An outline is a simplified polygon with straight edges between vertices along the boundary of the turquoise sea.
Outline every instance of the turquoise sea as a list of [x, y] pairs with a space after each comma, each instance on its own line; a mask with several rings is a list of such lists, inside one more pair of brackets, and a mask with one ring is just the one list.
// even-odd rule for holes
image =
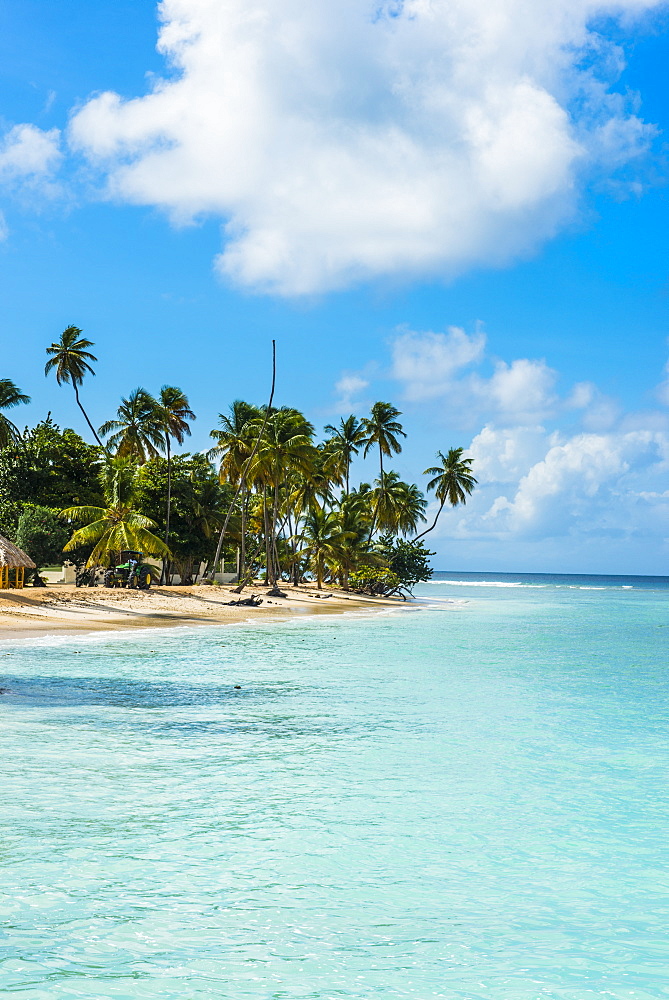
[[458, 998], [462, 1000], [655, 1000], [669, 996], [669, 581], [665, 578], [559, 577], [488, 574], [441, 574], [420, 589], [418, 605], [379, 614], [323, 615], [280, 623], [47, 638], [0, 644], [2, 790], [0, 988], [7, 997], [32, 999], [114, 998], [298, 1000]]

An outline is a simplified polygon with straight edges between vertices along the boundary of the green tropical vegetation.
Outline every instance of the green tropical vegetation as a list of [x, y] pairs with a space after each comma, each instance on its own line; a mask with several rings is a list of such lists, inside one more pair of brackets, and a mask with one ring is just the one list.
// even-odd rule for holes
[[30, 401], [30, 397], [22, 393], [10, 379], [0, 379], [0, 448], [4, 448], [9, 444], [17, 441], [20, 437], [20, 433], [17, 428], [1, 410], [10, 409], [22, 403], [27, 405]]
[[68, 541], [70, 534], [66, 527], [51, 508], [38, 505], [27, 505], [19, 516], [16, 534], [16, 542], [20, 548], [29, 553], [37, 568], [31, 572], [36, 585], [41, 585], [40, 568], [62, 560], [63, 547]]
[[[72, 429], [60, 429], [50, 416], [22, 432], [4, 413], [31, 400], [8, 378], [0, 379], [0, 532], [20, 543], [39, 567], [68, 557], [78, 566], [115, 566], [123, 551], [135, 550], [163, 562], [162, 581], [169, 584], [176, 575], [183, 584], [212, 579], [222, 567], [234, 570], [239, 592], [252, 580], [262, 579], [275, 590], [283, 583], [331, 585], [373, 595], [404, 594], [431, 576], [430, 553], [420, 539], [435, 528], [444, 508], [465, 504], [476, 484], [471, 460], [460, 446], [437, 454], [439, 464], [426, 469], [427, 486], [439, 504], [428, 527], [428, 499], [419, 485], [405, 481], [388, 464], [403, 451], [402, 413], [389, 401], [375, 401], [368, 415], [349, 414], [325, 426], [323, 439], [299, 408], [273, 405], [274, 373], [269, 403], [259, 406], [237, 398], [219, 417], [218, 426], [210, 432], [212, 447], [206, 454], [181, 451], [196, 417], [184, 390], [167, 384], [156, 394], [141, 386], [120, 399], [114, 414], [96, 430], [82, 404], [79, 391], [94, 362], [93, 345], [78, 327], [70, 326], [47, 349], [46, 374], [55, 373], [58, 384], [70, 384], [95, 443], [88, 443]], [[371, 482], [354, 482], [355, 460], [377, 455], [379, 475]]]
[[138, 500], [138, 467], [130, 456], [118, 456], [106, 460], [101, 475], [105, 506], [84, 505], [69, 507], [62, 511], [62, 517], [72, 524], [82, 523], [82, 527], [75, 530], [62, 551], [66, 552], [84, 545], [93, 545], [88, 565], [110, 565], [118, 553], [124, 550], [139, 550], [148, 555], [161, 557], [169, 553], [166, 544], [152, 532], [157, 526], [155, 522], [140, 512]]

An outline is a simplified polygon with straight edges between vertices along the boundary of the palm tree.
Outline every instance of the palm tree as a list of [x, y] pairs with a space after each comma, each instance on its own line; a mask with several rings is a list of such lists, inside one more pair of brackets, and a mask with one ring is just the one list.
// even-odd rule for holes
[[279, 569], [275, 539], [280, 489], [293, 473], [306, 478], [310, 477], [317, 453], [312, 442], [314, 429], [301, 412], [290, 407], [282, 407], [271, 414], [258, 449], [252, 472], [253, 478], [259, 480], [271, 491], [273, 498], [271, 514], [267, 510], [266, 521], [266, 551], [268, 583], [275, 584]]
[[105, 422], [100, 428], [100, 433], [105, 437], [109, 435], [107, 446], [114, 448], [120, 457], [130, 457], [143, 465], [148, 459], [157, 457], [164, 446], [164, 424], [157, 401], [145, 389], [138, 387], [127, 399], [123, 398], [117, 412], [118, 419]]
[[406, 536], [415, 533], [419, 523], [426, 520], [424, 514], [427, 503], [422, 492], [415, 484], [409, 484], [401, 480], [395, 471], [384, 472], [382, 479], [376, 481], [376, 488], [373, 492], [376, 498], [375, 507], [378, 529]]
[[[243, 473], [220, 532], [215, 555], [212, 565], [211, 578], [213, 583], [217, 564], [221, 553], [223, 541], [229, 520], [241, 488], [241, 482], [246, 476], [250, 466], [254, 459], [264, 434], [265, 427], [271, 413], [276, 383], [276, 341], [272, 339], [272, 379], [268, 403], [265, 409], [265, 417], [257, 435], [254, 446], [243, 467]], [[240, 594], [245, 584], [245, 580], [240, 580], [235, 592]]]
[[371, 510], [367, 490], [360, 492], [353, 491], [342, 498], [338, 510], [342, 529], [346, 537], [340, 548], [337, 560], [337, 568], [343, 589], [349, 590], [349, 573], [362, 565], [383, 565], [383, 557], [369, 545], [368, 536]]
[[365, 431], [363, 425], [356, 416], [351, 414], [346, 418], [340, 418], [339, 428], [329, 424], [325, 428], [325, 432], [330, 433], [331, 437], [327, 443], [330, 451], [339, 457], [343, 465], [346, 490], [347, 495], [349, 491], [349, 481], [350, 467], [353, 456], [358, 454], [359, 448], [364, 443]]
[[436, 496], [440, 501], [440, 505], [433, 523], [430, 527], [416, 537], [415, 542], [434, 529], [441, 513], [447, 501], [454, 507], [460, 504], [465, 504], [467, 498], [472, 492], [477, 482], [471, 471], [472, 458], [462, 459], [464, 448], [451, 448], [446, 456], [440, 451], [436, 454], [442, 465], [428, 468], [423, 474], [435, 477], [427, 484], [427, 491], [434, 490]]
[[[378, 497], [382, 497], [384, 479], [383, 458], [384, 454], [389, 457], [402, 451], [401, 446], [398, 440], [399, 435], [406, 437], [401, 424], [395, 419], [402, 414], [391, 403], [378, 401], [372, 407], [370, 418], [364, 418], [362, 422], [365, 445], [363, 455], [366, 457], [371, 448], [377, 444], [379, 449], [381, 492]], [[370, 530], [370, 539], [374, 530], [376, 519], [376, 510], [372, 519]]]
[[303, 536], [305, 547], [300, 554], [309, 554], [311, 565], [317, 576], [317, 589], [322, 589], [324, 571], [327, 565], [338, 565], [345, 556], [345, 545], [353, 533], [344, 531], [338, 513], [334, 511], [327, 512], [322, 508], [317, 506], [311, 509], [304, 517]]
[[86, 565], [90, 567], [107, 563], [109, 559], [124, 549], [137, 550], [156, 557], [170, 557], [170, 552], [165, 543], [151, 531], [156, 527], [155, 522], [139, 513], [137, 495], [137, 466], [131, 457], [116, 457], [108, 459], [102, 474], [103, 490], [107, 507], [85, 506], [70, 507], [60, 512], [62, 517], [74, 522], [83, 522], [84, 526], [74, 532], [63, 551], [71, 551], [83, 546], [95, 545]]
[[[30, 404], [30, 397], [22, 393], [10, 379], [0, 379], [0, 410], [13, 408], [20, 404]], [[0, 448], [4, 448], [9, 444], [16, 441], [20, 436], [18, 429], [4, 414], [0, 413]]]
[[406, 437], [401, 424], [395, 419], [402, 414], [392, 404], [385, 402], [376, 402], [372, 407], [370, 418], [364, 418], [362, 422], [362, 442], [365, 446], [363, 454], [365, 458], [374, 444], [379, 446], [380, 470], [381, 478], [383, 475], [383, 455], [390, 457], [393, 453], [399, 453], [402, 449], [398, 439], [398, 435]]
[[235, 400], [230, 407], [229, 415], [219, 414], [220, 429], [212, 430], [209, 435], [219, 443], [207, 453], [210, 460], [220, 457], [219, 476], [220, 483], [227, 482], [236, 487], [240, 496], [241, 510], [240, 554], [239, 577], [240, 581], [244, 578], [246, 557], [246, 524], [248, 501], [247, 464], [253, 449], [258, 443], [252, 432], [258, 421], [262, 419], [262, 413], [258, 408], [242, 400]]
[[46, 350], [47, 354], [51, 356], [45, 367], [45, 375], [55, 368], [57, 384], [71, 383], [74, 389], [76, 401], [98, 445], [102, 446], [100, 439], [80, 401], [78, 389], [87, 373], [96, 375], [89, 362], [98, 360], [88, 349], [93, 346], [93, 342], [81, 337], [82, 330], [75, 326], [69, 326], [63, 332], [59, 341], [53, 342]]
[[[157, 408], [157, 413], [164, 435], [167, 460], [167, 490], [165, 544], [169, 546], [170, 519], [171, 505], [171, 439], [173, 438], [179, 445], [183, 444], [185, 436], [192, 434], [188, 422], [197, 418], [190, 408], [188, 398], [179, 387], [164, 385], [161, 390]], [[169, 582], [169, 576], [166, 565], [163, 569], [164, 582]]]

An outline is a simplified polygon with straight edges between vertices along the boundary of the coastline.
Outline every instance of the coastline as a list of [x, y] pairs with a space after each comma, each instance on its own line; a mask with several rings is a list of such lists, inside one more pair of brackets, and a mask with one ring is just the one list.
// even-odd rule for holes
[[357, 610], [406, 606], [400, 598], [374, 598], [350, 594], [327, 587], [319, 595], [315, 587], [299, 587], [281, 586], [287, 598], [267, 598], [265, 586], [247, 587], [242, 597], [256, 594], [262, 598], [261, 606], [231, 606], [226, 603], [239, 597], [227, 586], [213, 587], [191, 586], [157, 587], [147, 591], [108, 590], [103, 588], [77, 588], [73, 585], [56, 584], [45, 588], [28, 588], [18, 591], [0, 591], [0, 640], [37, 637], [49, 634], [75, 634], [137, 629], [206, 625], [237, 624], [254, 620], [267, 621], [322, 614], [342, 614]]

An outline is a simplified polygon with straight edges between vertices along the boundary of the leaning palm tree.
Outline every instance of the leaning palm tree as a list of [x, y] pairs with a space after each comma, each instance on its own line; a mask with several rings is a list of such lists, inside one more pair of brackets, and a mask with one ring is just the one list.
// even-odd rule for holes
[[85, 410], [79, 398], [79, 387], [82, 383], [84, 376], [88, 373], [96, 375], [89, 362], [98, 360], [88, 349], [93, 346], [92, 342], [80, 336], [82, 332], [77, 326], [69, 326], [61, 335], [60, 340], [52, 343], [46, 350], [47, 354], [51, 356], [45, 367], [45, 375], [55, 369], [57, 384], [71, 383], [74, 389], [76, 401], [98, 445], [102, 447], [102, 443]]
[[363, 443], [365, 438], [365, 429], [356, 416], [351, 414], [346, 418], [341, 418], [338, 427], [331, 425], [325, 426], [325, 432], [332, 435], [327, 443], [328, 450], [337, 456], [343, 464], [346, 493], [349, 494], [349, 481], [350, 467], [353, 456], [358, 454], [359, 448]]
[[434, 529], [447, 501], [454, 507], [460, 504], [465, 504], [467, 498], [472, 492], [477, 482], [471, 471], [472, 458], [462, 459], [464, 448], [451, 448], [445, 457], [440, 450], [437, 455], [442, 465], [428, 468], [423, 474], [435, 477], [427, 485], [427, 491], [434, 490], [436, 496], [440, 501], [440, 506], [432, 525], [415, 538], [415, 542]]
[[[167, 488], [166, 511], [165, 545], [169, 546], [170, 519], [171, 507], [171, 439], [173, 438], [179, 445], [183, 444], [185, 436], [192, 434], [188, 422], [197, 418], [190, 408], [188, 398], [179, 387], [164, 385], [161, 390], [159, 399], [157, 403], [157, 416], [164, 436], [167, 461]], [[166, 565], [163, 572], [165, 582], [169, 582], [169, 576]]]
[[61, 511], [61, 516], [71, 522], [82, 522], [84, 526], [75, 531], [63, 551], [71, 551], [83, 546], [94, 546], [86, 565], [90, 567], [106, 564], [122, 550], [137, 550], [154, 557], [170, 557], [170, 551], [163, 541], [150, 530], [156, 528], [155, 522], [141, 514], [138, 509], [137, 488], [137, 467], [131, 457], [116, 457], [107, 460], [102, 476], [103, 488], [106, 507], [86, 506], [71, 507]]
[[147, 460], [158, 456], [164, 445], [164, 427], [158, 404], [154, 397], [140, 386], [126, 398], [122, 398], [117, 414], [118, 419], [105, 422], [100, 428], [100, 432], [103, 436], [108, 437], [107, 446], [113, 448], [118, 456], [132, 458], [143, 465]]
[[[30, 397], [22, 393], [10, 379], [0, 379], [0, 410], [13, 408], [18, 405], [30, 403]], [[0, 449], [18, 440], [20, 433], [18, 429], [4, 414], [0, 413]]]

